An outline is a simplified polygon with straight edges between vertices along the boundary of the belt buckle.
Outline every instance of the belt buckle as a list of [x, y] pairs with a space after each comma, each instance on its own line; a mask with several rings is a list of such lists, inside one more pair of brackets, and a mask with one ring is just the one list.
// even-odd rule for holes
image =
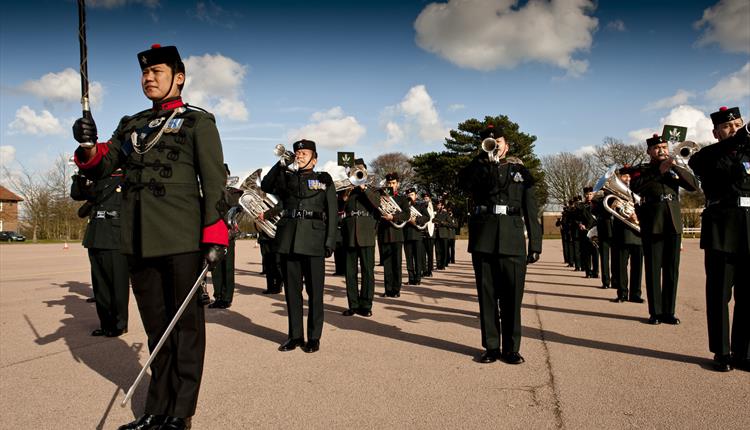
[[661, 197], [661, 201], [672, 201], [673, 197], [673, 195], [671, 194], [662, 194]]
[[508, 213], [508, 206], [506, 205], [494, 205], [493, 209], [493, 213], [499, 215], [507, 215]]
[[738, 201], [739, 207], [748, 208], [750, 208], [750, 197], [742, 196], [740, 196]]
[[100, 210], [101, 211], [97, 211], [96, 214], [95, 218], [98, 219], [105, 219], [106, 217], [106, 211]]

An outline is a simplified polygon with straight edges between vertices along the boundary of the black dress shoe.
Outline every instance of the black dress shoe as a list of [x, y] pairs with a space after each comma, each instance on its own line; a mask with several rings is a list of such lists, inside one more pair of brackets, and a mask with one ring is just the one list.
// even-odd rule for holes
[[732, 367], [735, 369], [744, 370], [742, 371], [750, 372], [750, 359], [741, 359], [735, 356], [733, 356], [732, 361]]
[[372, 315], [372, 311], [368, 309], [361, 309], [361, 308], [356, 310], [356, 313], [361, 316], [366, 317], [371, 317]]
[[96, 329], [91, 332], [91, 336], [104, 336], [106, 333], [106, 331], [100, 328]]
[[396, 293], [391, 296], [391, 297], [398, 298], [400, 297], [400, 293]]
[[733, 369], [731, 356], [727, 354], [728, 355], [715, 354], [714, 356], [713, 367], [715, 371], [722, 372], [728, 372]]
[[123, 329], [118, 329], [110, 330], [106, 331], [105, 336], [108, 337], [118, 337], [128, 332], [128, 331], [127, 327]]
[[88, 303], [94, 303], [96, 301], [94, 297], [90, 297], [85, 300], [87, 304]]
[[678, 325], [682, 322], [681, 321], [673, 315], [662, 315], [661, 320], [664, 324]]
[[158, 429], [163, 430], [187, 430], [191, 428], [191, 419], [189, 418], [167, 417], [163, 425]]
[[480, 363], [492, 363], [496, 361], [500, 355], [499, 349], [489, 349], [491, 350], [486, 350], [476, 359]]
[[648, 324], [654, 325], [658, 325], [661, 324], [661, 321], [659, 317], [657, 316], [650, 316], [648, 320]]
[[320, 348], [320, 341], [316, 339], [317, 340], [309, 340], [303, 347], [302, 345], [302, 350], [307, 353], [312, 353], [317, 352]]
[[140, 430], [159, 429], [164, 422], [167, 417], [161, 415], [157, 415], [145, 414], [136, 420], [127, 424], [120, 426], [117, 430]]
[[231, 307], [231, 302], [229, 302], [222, 300], [217, 300], [207, 306], [210, 308], [217, 309], [226, 309], [230, 307]]
[[637, 298], [630, 298], [628, 301], [635, 303], [644, 303], [645, 301], [645, 300], [639, 297], [635, 297]]
[[295, 349], [299, 346], [304, 346], [305, 342], [304, 343], [304, 339], [288, 339], [287, 341], [278, 347], [278, 350], [283, 352], [290, 351]]
[[622, 303], [626, 301], [627, 300], [623, 297], [618, 297], [614, 299], [613, 298], [613, 302], [620, 303]]
[[501, 358], [505, 363], [512, 364], [520, 364], [526, 361], [524, 359], [518, 352], [504, 352], [501, 354]]
[[342, 312], [343, 317], [344, 316], [353, 316], [356, 312], [356, 311], [352, 309], [348, 309]]
[[266, 295], [273, 294], [277, 294], [281, 293], [281, 289], [276, 290], [276, 289], [267, 289], [263, 291], [262, 294]]

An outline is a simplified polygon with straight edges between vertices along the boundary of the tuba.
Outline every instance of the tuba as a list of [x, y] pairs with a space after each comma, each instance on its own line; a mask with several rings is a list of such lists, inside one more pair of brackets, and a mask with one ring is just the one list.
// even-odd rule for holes
[[636, 232], [640, 233], [640, 229], [639, 222], [635, 213], [635, 205], [641, 204], [641, 197], [637, 194], [633, 193], [623, 181], [615, 174], [616, 166], [612, 165], [597, 182], [594, 188], [594, 192], [598, 194], [601, 192], [604, 196], [602, 202], [604, 209], [610, 213]]
[[239, 199], [239, 204], [245, 212], [246, 212], [253, 218], [258, 229], [263, 231], [269, 237], [274, 238], [276, 233], [276, 225], [282, 216], [276, 215], [270, 219], [258, 220], [259, 214], [278, 206], [278, 200], [274, 195], [263, 192], [260, 188], [260, 183], [261, 169], [258, 169], [245, 180], [240, 188], [245, 191]]

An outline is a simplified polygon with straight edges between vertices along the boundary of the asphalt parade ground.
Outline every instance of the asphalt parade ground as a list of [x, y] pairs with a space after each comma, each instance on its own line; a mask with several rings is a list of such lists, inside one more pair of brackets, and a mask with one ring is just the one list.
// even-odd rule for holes
[[[696, 239], [684, 240], [676, 311], [682, 325], [647, 325], [647, 304], [614, 303], [615, 290], [599, 288], [599, 279], [588, 279], [562, 264], [560, 240], [545, 240], [541, 261], [529, 267], [522, 311], [524, 364], [515, 366], [503, 363], [479, 364], [473, 359], [482, 352], [474, 281], [465, 241], [456, 242], [457, 263], [414, 286], [404, 285], [400, 298], [382, 298], [382, 267], [376, 267], [376, 297], [371, 318], [340, 315], [347, 307], [343, 277], [326, 276], [325, 324], [319, 353], [278, 352], [276, 347], [286, 339], [287, 321], [283, 295], [262, 295], [266, 281], [260, 273], [260, 253], [253, 240], [238, 241], [236, 255], [236, 291], [231, 309], [207, 309], [207, 347], [204, 372], [194, 429], [274, 429], [287, 428], [406, 429], [499, 428], [516, 429], [750, 429], [750, 373], [740, 370], [720, 374], [711, 370], [706, 329], [703, 256]], [[0, 246], [0, 429], [113, 429], [143, 414], [147, 377], [124, 409], [119, 404], [148, 356], [145, 335], [131, 294], [129, 332], [116, 339], [89, 336], [98, 325], [94, 304], [85, 302], [92, 294], [86, 250], [76, 243], [64, 250], [61, 244], [17, 244]], [[328, 274], [333, 273], [333, 259], [326, 260]]]

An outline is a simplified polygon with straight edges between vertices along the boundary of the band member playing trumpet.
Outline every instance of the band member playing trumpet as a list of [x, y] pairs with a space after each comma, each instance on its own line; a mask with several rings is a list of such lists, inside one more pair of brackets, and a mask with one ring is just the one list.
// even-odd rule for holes
[[399, 207], [401, 211], [394, 214], [383, 214], [378, 228], [379, 235], [381, 235], [383, 248], [381, 255], [381, 259], [384, 269], [384, 286], [385, 288], [384, 297], [400, 297], [400, 293], [402, 282], [402, 244], [404, 240], [404, 235], [403, 230], [393, 225], [393, 223], [402, 223], [408, 221], [410, 217], [409, 201], [405, 197], [398, 194], [399, 184], [399, 175], [394, 172], [386, 175], [385, 180], [385, 188], [383, 192], [391, 196]]
[[[279, 351], [292, 351], [300, 345], [305, 352], [312, 353], [319, 350], [324, 319], [323, 298], [325, 259], [333, 254], [336, 242], [337, 210], [336, 194], [332, 178], [327, 172], [313, 172], [317, 161], [316, 142], [304, 139], [293, 143], [295, 169], [287, 169], [283, 160], [276, 163], [262, 180], [261, 187], [264, 192], [277, 195], [281, 204], [281, 218], [276, 225], [276, 239], [281, 261], [289, 323], [288, 340], [279, 347]], [[309, 307], [307, 330], [307, 342], [304, 341], [302, 283], [307, 291]], [[261, 213], [261, 220], [270, 214]]]
[[668, 142], [655, 133], [652, 138], [647, 139], [647, 152], [651, 161], [634, 167], [631, 173], [631, 190], [641, 196], [643, 202], [635, 208], [639, 220], [645, 261], [646, 287], [649, 312], [648, 324], [679, 324], [680, 320], [675, 315], [682, 226], [679, 192], [679, 187], [691, 191], [697, 191], [698, 181], [690, 170], [681, 166], [670, 156]]
[[[346, 263], [346, 284], [348, 304], [348, 309], [343, 312], [344, 317], [358, 314], [367, 317], [372, 315], [372, 304], [374, 293], [374, 267], [375, 239], [378, 215], [379, 197], [376, 191], [363, 183], [343, 193], [343, 216], [342, 229]], [[362, 159], [355, 159], [355, 167], [366, 171], [366, 165]], [[358, 271], [361, 271], [361, 289], [357, 287]]]
[[[731, 108], [723, 107], [718, 111], [711, 114], [714, 137], [720, 141], [702, 149], [690, 158], [689, 165], [700, 178], [706, 199], [706, 207], [702, 215], [700, 247], [705, 250], [706, 296], [709, 348], [714, 354], [714, 368], [719, 371], [729, 371], [734, 367], [750, 372], [750, 285], [750, 194], [750, 139], [747, 126], [744, 122], [737, 107]], [[729, 306], [733, 289], [735, 302], [730, 337]]]
[[[476, 359], [482, 363], [490, 363], [500, 358], [511, 364], [521, 364], [524, 360], [519, 352], [521, 339], [521, 306], [527, 265], [538, 261], [542, 246], [541, 232], [532, 176], [519, 159], [507, 156], [508, 146], [501, 130], [489, 126], [480, 133], [485, 151], [476, 156], [459, 174], [459, 185], [469, 192], [475, 204], [469, 222], [469, 250], [471, 254], [479, 300], [482, 344], [486, 350]], [[528, 236], [528, 249], [524, 237], [524, 223]]]

